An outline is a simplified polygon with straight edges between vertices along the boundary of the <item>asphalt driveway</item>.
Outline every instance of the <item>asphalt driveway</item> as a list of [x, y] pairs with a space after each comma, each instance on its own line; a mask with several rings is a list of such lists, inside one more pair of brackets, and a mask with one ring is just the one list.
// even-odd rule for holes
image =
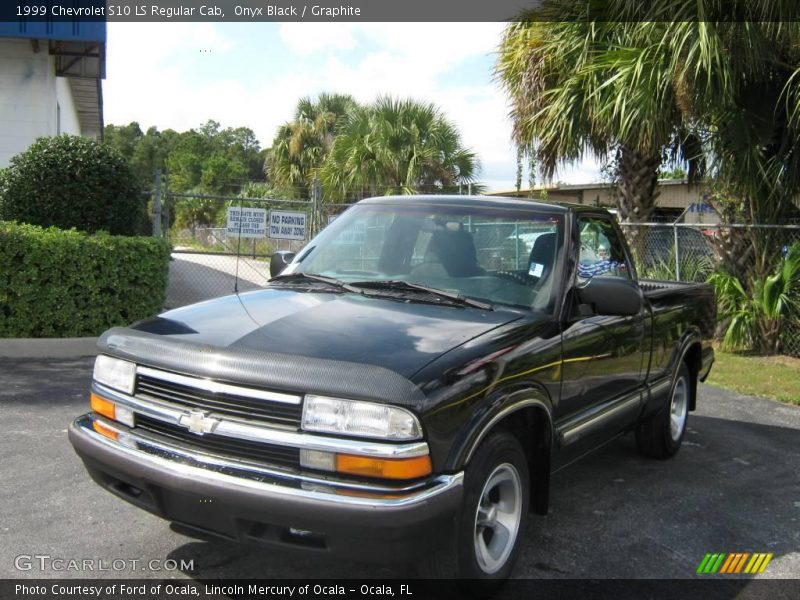
[[[631, 437], [621, 439], [554, 476], [550, 515], [530, 518], [524, 549], [515, 576], [537, 578], [691, 578], [706, 552], [772, 552], [775, 556], [762, 577], [800, 579], [800, 408], [702, 386], [696, 413], [691, 414], [684, 447], [673, 460], [659, 462], [638, 457]], [[319, 557], [313, 560], [222, 542], [200, 542], [172, 532], [166, 523], [113, 497], [91, 482], [66, 439], [67, 423], [86, 410], [92, 360], [26, 361], [0, 359], [0, 482], [0, 577], [147, 577], [234, 578], [245, 577], [290, 578], [385, 578], [409, 576], [407, 567], [380, 568]], [[183, 559], [193, 562], [193, 568], [168, 572], [137, 569], [87, 573], [15, 568], [16, 556], [37, 554], [66, 559], [98, 558], [148, 560]]]
[[165, 305], [166, 310], [234, 293], [234, 290], [245, 291], [256, 289], [264, 285], [269, 278], [269, 264], [243, 256], [239, 260], [237, 256], [182, 252], [174, 252], [169, 267], [169, 275]]

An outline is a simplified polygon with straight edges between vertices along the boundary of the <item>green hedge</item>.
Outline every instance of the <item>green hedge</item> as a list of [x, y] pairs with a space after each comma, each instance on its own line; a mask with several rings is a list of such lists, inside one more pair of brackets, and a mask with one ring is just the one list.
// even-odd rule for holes
[[72, 230], [62, 230], [0, 221], [0, 337], [65, 337], [97, 335], [113, 325], [125, 325], [158, 312], [162, 309], [166, 294], [170, 249], [167, 241], [150, 238], [113, 236], [103, 233], [90, 235]]
[[114, 235], [147, 235], [151, 230], [146, 210], [147, 201], [142, 195], [136, 176], [123, 156], [109, 146], [95, 140], [78, 136], [62, 135], [38, 138], [28, 149], [12, 158], [0, 181], [0, 219], [48, 227], [53, 226], [63, 229], [74, 228], [91, 233], [105, 230]]

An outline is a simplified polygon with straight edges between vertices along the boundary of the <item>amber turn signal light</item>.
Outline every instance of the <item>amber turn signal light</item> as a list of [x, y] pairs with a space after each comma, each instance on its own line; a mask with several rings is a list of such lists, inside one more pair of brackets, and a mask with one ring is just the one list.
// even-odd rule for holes
[[108, 438], [116, 441], [118, 438], [118, 432], [101, 422], [94, 419], [93, 423], [93, 427], [95, 431]]
[[90, 398], [90, 404], [93, 411], [112, 420], [115, 420], [115, 405], [114, 403], [103, 398], [94, 393], [91, 393]]
[[406, 459], [384, 459], [343, 454], [336, 454], [336, 472], [346, 473], [371, 477], [390, 479], [413, 479], [430, 474], [432, 470], [430, 458], [428, 455]]

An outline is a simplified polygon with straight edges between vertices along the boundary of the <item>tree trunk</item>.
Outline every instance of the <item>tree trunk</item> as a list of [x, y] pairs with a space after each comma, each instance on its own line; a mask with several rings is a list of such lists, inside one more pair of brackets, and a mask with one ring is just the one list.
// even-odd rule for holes
[[781, 347], [781, 319], [762, 316], [758, 318], [757, 327], [759, 334], [759, 339], [755, 341], [755, 345], [760, 354], [767, 355], [772, 355], [780, 353]]
[[[644, 154], [635, 149], [622, 145], [616, 154], [617, 180], [617, 205], [619, 212], [620, 221], [634, 223], [648, 222], [651, 218], [658, 194], [656, 190], [659, 170], [662, 160], [659, 152]], [[625, 227], [625, 233], [638, 267], [642, 263], [645, 251], [646, 231], [639, 227]]]
[[656, 190], [659, 169], [662, 162], [660, 152], [644, 154], [634, 149], [622, 145], [617, 154], [618, 210], [622, 221], [637, 222], [648, 222], [655, 208], [655, 201], [658, 194]]
[[753, 262], [753, 246], [750, 240], [750, 233], [747, 229], [724, 228], [718, 228], [714, 239], [717, 252], [722, 268], [734, 276], [752, 293], [750, 282], [747, 276], [749, 267]]

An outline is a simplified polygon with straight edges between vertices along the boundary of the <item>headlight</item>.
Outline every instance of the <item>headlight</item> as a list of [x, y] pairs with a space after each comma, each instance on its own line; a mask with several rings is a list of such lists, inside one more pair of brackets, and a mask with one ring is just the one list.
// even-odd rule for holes
[[130, 395], [133, 393], [135, 382], [135, 375], [136, 367], [135, 363], [110, 357], [105, 355], [99, 355], [95, 362], [93, 376], [94, 380], [111, 388], [121, 391]]
[[397, 440], [407, 440], [418, 439], [422, 437], [421, 427], [415, 415], [404, 409], [376, 403], [339, 399], [320, 396], [306, 395], [304, 405], [302, 424], [303, 430], [364, 437]]

